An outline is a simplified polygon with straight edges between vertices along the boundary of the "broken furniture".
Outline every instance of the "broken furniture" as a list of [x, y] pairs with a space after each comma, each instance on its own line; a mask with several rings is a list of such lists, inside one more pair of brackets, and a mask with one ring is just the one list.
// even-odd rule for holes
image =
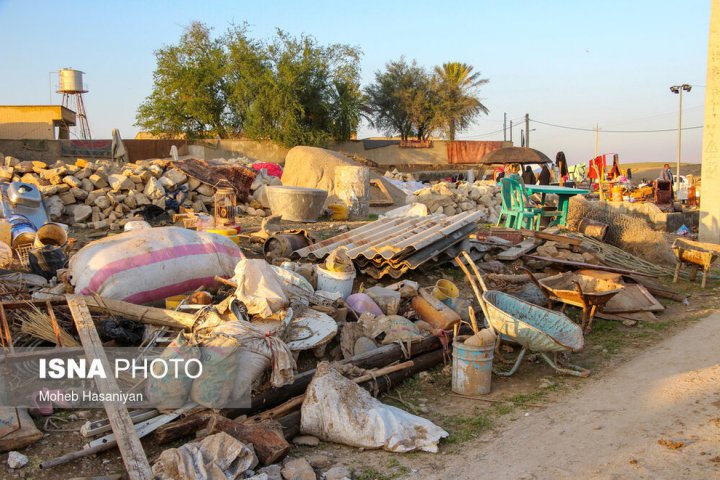
[[548, 300], [548, 308], [552, 308], [553, 301], [582, 308], [581, 326], [586, 334], [590, 331], [596, 310], [600, 309], [618, 293], [624, 289], [623, 285], [611, 279], [599, 278], [574, 272], [567, 272], [537, 280], [530, 270], [525, 269], [526, 273], [542, 292]]
[[[488, 289], [477, 267], [468, 254], [463, 252], [464, 260], [473, 270], [476, 277], [472, 276], [462, 258], [458, 256], [455, 260], [466, 275], [471, 284], [488, 323], [497, 333], [499, 339], [504, 338], [519, 344], [522, 348], [512, 368], [505, 373], [494, 368], [494, 373], [501, 376], [510, 376], [515, 373], [528, 350], [539, 354], [557, 372], [585, 378], [590, 374], [589, 370], [569, 364], [562, 365], [558, 362], [557, 353], [564, 352], [577, 352], [583, 349], [584, 341], [582, 329], [565, 315], [529, 303], [506, 293]], [[555, 361], [547, 355], [551, 352], [555, 354]]]
[[683, 263], [689, 265], [691, 269], [689, 280], [694, 282], [698, 269], [702, 266], [703, 272], [703, 276], [701, 284], [701, 288], [705, 288], [707, 279], [711, 265], [720, 255], [720, 245], [704, 242], [693, 241], [681, 238], [676, 238], [672, 246], [673, 251], [675, 254], [677, 263], [673, 280], [673, 283], [677, 283]]

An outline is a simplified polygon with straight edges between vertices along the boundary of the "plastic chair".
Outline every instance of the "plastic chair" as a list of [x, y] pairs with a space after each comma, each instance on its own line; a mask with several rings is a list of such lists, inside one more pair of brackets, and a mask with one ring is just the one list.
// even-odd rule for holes
[[503, 178], [501, 181], [501, 192], [504, 206], [506, 199], [509, 206], [509, 211], [505, 225], [515, 229], [525, 228], [538, 230], [540, 226], [540, 220], [542, 216], [542, 209], [531, 206], [526, 193], [523, 187], [517, 180], [510, 178]]
[[512, 196], [513, 193], [511, 180], [503, 177], [500, 181], [501, 199], [501, 209], [496, 226], [499, 226], [504, 216], [505, 216], [505, 222], [504, 224], [506, 228], [516, 228], [515, 226], [517, 219], [517, 211], [514, 210]]

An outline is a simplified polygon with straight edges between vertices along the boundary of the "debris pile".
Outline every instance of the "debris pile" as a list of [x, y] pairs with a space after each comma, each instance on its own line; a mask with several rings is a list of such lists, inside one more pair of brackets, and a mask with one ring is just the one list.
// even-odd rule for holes
[[406, 199], [407, 204], [421, 203], [427, 206], [429, 212], [433, 214], [444, 214], [450, 216], [463, 212], [478, 212], [480, 216], [478, 222], [495, 223], [498, 218], [501, 206], [500, 189], [494, 182], [477, 181], [471, 184], [464, 182], [455, 183], [443, 182], [416, 191]]

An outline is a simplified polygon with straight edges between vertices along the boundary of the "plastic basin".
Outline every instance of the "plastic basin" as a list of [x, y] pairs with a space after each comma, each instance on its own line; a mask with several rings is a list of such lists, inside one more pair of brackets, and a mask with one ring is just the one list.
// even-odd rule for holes
[[281, 215], [283, 220], [302, 222], [316, 222], [323, 210], [324, 204], [328, 196], [328, 192], [324, 190], [304, 187], [282, 186], [268, 186], [266, 189], [267, 195], [273, 215]]

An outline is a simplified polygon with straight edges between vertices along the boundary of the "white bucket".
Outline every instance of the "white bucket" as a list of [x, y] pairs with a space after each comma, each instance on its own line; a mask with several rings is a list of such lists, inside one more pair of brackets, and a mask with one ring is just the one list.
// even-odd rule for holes
[[316, 266], [317, 282], [317, 290], [321, 290], [329, 292], [336, 292], [342, 295], [343, 300], [347, 298], [352, 292], [354, 281], [356, 274], [354, 270], [350, 272], [336, 272], [327, 270], [318, 265]]

